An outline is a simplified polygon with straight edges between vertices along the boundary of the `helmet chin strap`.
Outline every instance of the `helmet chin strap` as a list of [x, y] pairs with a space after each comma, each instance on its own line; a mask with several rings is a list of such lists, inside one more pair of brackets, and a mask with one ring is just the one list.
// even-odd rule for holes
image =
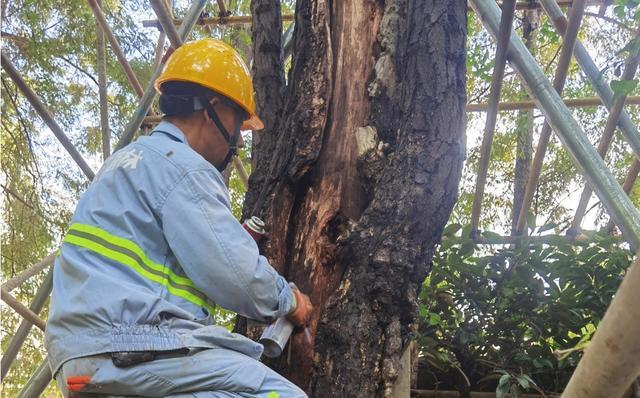
[[237, 151], [237, 144], [239, 133], [240, 135], [239, 129], [236, 130], [233, 135], [230, 135], [217, 114], [217, 113], [211, 104], [206, 97], [202, 96], [200, 100], [206, 109], [207, 113], [214, 123], [229, 145], [229, 149], [226, 156], [223, 161], [219, 166], [215, 166], [221, 174], [225, 170], [229, 163], [235, 155]]

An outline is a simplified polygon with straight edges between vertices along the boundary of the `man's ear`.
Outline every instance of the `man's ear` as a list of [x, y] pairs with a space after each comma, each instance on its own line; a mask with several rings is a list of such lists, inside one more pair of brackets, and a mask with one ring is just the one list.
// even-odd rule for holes
[[208, 113], [206, 108], [204, 109], [202, 109], [201, 112], [203, 113], [204, 119], [207, 124], [213, 122]]

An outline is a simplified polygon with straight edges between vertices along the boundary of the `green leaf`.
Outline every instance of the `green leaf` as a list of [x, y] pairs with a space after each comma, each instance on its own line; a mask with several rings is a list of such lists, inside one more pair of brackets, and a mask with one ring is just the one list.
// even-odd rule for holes
[[429, 325], [434, 326], [438, 325], [440, 324], [442, 320], [439, 314], [431, 312], [429, 312]]
[[548, 223], [538, 228], [538, 233], [541, 233], [555, 228], [558, 225], [555, 223]]
[[484, 231], [482, 234], [483, 237], [489, 241], [496, 241], [500, 239], [501, 237], [501, 235], [497, 233], [489, 231]]
[[522, 388], [527, 389], [529, 389], [529, 382], [528, 377], [524, 377], [524, 375], [519, 375], [521, 376], [516, 376], [516, 379]]
[[462, 227], [461, 225], [457, 223], [453, 223], [446, 226], [443, 232], [443, 235], [446, 236], [452, 236], [459, 231]]
[[509, 391], [510, 389], [510, 380], [511, 376], [508, 374], [504, 374], [500, 379], [498, 385], [496, 389], [496, 398], [504, 398]]
[[630, 54], [634, 54], [638, 52], [640, 49], [640, 38], [635, 38], [631, 40], [630, 40], [623, 48], [616, 53], [616, 55], [620, 56], [624, 56], [627, 52], [630, 56]]
[[636, 87], [639, 81], [633, 80], [613, 80], [610, 84], [612, 89], [614, 92], [616, 97], [626, 96], [632, 92]]
[[465, 225], [462, 230], [461, 235], [462, 238], [470, 238], [471, 232], [472, 232], [472, 228], [470, 224], [466, 225]]
[[460, 249], [460, 253], [463, 257], [467, 257], [472, 255], [474, 253], [475, 247], [475, 243], [470, 239], [468, 239], [462, 244]]
[[547, 367], [551, 369], [553, 369], [553, 365], [551, 361], [549, 359], [545, 358], [535, 358], [533, 361], [533, 366], [536, 368], [541, 369]]
[[526, 220], [527, 226], [528, 228], [533, 229], [535, 228], [535, 220], [536, 218], [534, 214], [530, 212], [527, 212]]

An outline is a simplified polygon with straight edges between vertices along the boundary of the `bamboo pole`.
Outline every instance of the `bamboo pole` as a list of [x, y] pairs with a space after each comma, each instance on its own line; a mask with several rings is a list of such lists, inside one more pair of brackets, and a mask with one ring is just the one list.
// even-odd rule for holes
[[108, 23], [103, 13], [101, 8], [97, 2], [97, 0], [87, 0], [93, 12], [97, 22], [101, 27], [110, 43], [112, 49], [123, 69], [132, 87], [138, 96], [138, 97], [142, 97], [143, 93], [143, 89], [138, 79], [125, 56]]
[[180, 38], [176, 29], [172, 22], [172, 19], [164, 1], [165, 0], [150, 0], [151, 5], [155, 12], [157, 16], [163, 32], [165, 33], [170, 42], [173, 49], [180, 47], [183, 43], [182, 39]]
[[3, 288], [1, 288], [0, 291], [1, 296], [0, 297], [2, 300], [24, 318], [39, 328], [43, 331], [45, 330], [45, 321], [23, 304], [16, 299], [9, 293]]
[[[512, 33], [508, 54], [511, 63], [519, 74], [533, 98], [541, 106], [543, 113], [573, 159], [576, 165], [596, 192], [608, 211], [620, 228], [625, 238], [634, 250], [640, 249], [640, 213], [622, 189], [588, 140], [583, 130], [572, 116], [570, 111], [562, 102], [560, 97], [546, 77], [540, 67], [524, 45], [519, 37]], [[500, 16], [500, 12], [496, 4], [489, 0], [472, 0], [471, 3], [484, 26], [492, 35], [496, 35]]]
[[[99, 88], [100, 120], [102, 143], [103, 162], [110, 156], [110, 136], [108, 116], [107, 80], [106, 71], [106, 49], [104, 37], [105, 35], [96, 19], [96, 42], [97, 68]], [[99, 2], [97, 6], [101, 6]]]
[[635, 260], [627, 271], [623, 280], [579, 363], [562, 395], [563, 398], [597, 398], [622, 397], [635, 378], [640, 375], [640, 311], [640, 262], [640, 252], [637, 252]]
[[[569, 99], [563, 99], [563, 101], [568, 108], [576, 108], [600, 106], [607, 106], [600, 97], [583, 97], [585, 98]], [[533, 101], [516, 101], [514, 102], [502, 102], [498, 104], [498, 110], [502, 111], [527, 110], [539, 108], [537, 104]], [[484, 112], [488, 110], [489, 104], [487, 103], [472, 103], [466, 105], [466, 112]], [[640, 105], [640, 96], [628, 96], [625, 101], [625, 105]]]
[[[618, 120], [623, 108], [624, 100], [626, 95], [617, 96], [608, 116], [606, 124], [597, 149], [600, 156], [604, 159], [611, 143], [614, 135]], [[576, 233], [580, 228], [581, 223], [586, 211], [587, 206], [591, 197], [592, 191], [590, 187], [586, 185], [583, 190], [573, 219], [568, 233]], [[620, 80], [631, 80], [634, 78], [640, 58], [640, 50], [638, 47], [634, 54], [630, 55], [626, 62], [625, 69]], [[640, 40], [640, 28], [635, 35], [635, 40]]]
[[[613, 105], [614, 94], [607, 81], [604, 80], [603, 76], [598, 67], [582, 44], [577, 39], [574, 50], [574, 55], [581, 68], [608, 109]], [[631, 119], [627, 113], [623, 110], [619, 120], [619, 127], [635, 154], [640, 158], [640, 133], [637, 126]], [[541, 0], [544, 9], [560, 34], [564, 34], [567, 22], [563, 12], [554, 0]]]
[[49, 384], [52, 379], [51, 370], [48, 361], [48, 356], [43, 361], [39, 366], [20, 392], [17, 398], [38, 398]]
[[69, 154], [87, 177], [91, 181], [94, 177], [94, 173], [82, 156], [71, 142], [62, 129], [57, 123], [49, 111], [42, 102], [38, 95], [28, 86], [19, 73], [14, 67], [3, 51], [1, 57], [2, 66], [13, 81], [30, 103], [50, 129]]
[[[161, 67], [155, 70], [135, 112], [132, 118], [126, 127], [121, 139], [116, 146], [116, 150], [120, 149], [128, 144], [132, 139], [136, 131], [138, 131], [144, 119], [150, 108], [156, 93], [154, 86], [155, 81], [161, 72]], [[194, 26], [208, 0], [194, 0], [190, 8], [187, 12], [185, 19], [186, 23], [181, 26], [178, 32], [179, 36], [182, 41], [186, 40]]]
[[4, 283], [1, 287], [8, 292], [10, 292], [17, 287], [33, 276], [37, 274], [46, 268], [52, 265], [55, 259], [56, 252], [52, 252], [38, 262]]
[[[640, 160], [637, 158], [635, 158], [630, 168], [629, 169], [627, 174], [623, 183], [623, 191], [628, 195], [631, 191], [636, 180], [640, 172]], [[613, 230], [615, 225], [611, 217], [605, 228], [611, 233]]]
[[[10, 369], [24, 341], [32, 328], [33, 324], [24, 318], [3, 353], [0, 365], [0, 380], [4, 380]], [[52, 289], [53, 271], [50, 269], [44, 281], [38, 290], [29, 308], [34, 314], [39, 314], [47, 300], [50, 294]]]
[[[550, 123], [547, 118], [542, 129], [531, 166], [526, 187], [521, 206], [515, 231], [515, 234], [523, 234], [526, 222], [526, 217], [531, 205], [541, 172], [548, 144], [551, 136], [552, 128]], [[584, 11], [585, 4], [585, 0], [578, 0], [571, 9], [568, 25], [564, 35], [562, 47], [554, 77], [553, 83], [553, 87], [558, 94], [562, 94], [574, 47]]]
[[516, 0], [504, 0], [502, 6], [502, 12], [499, 29], [497, 37], [497, 46], [490, 90], [489, 104], [481, 148], [478, 170], [476, 178], [475, 193], [472, 206], [471, 221], [472, 235], [476, 236], [478, 228], [484, 191], [490, 158], [492, 144], [498, 112], [498, 105], [502, 86], [504, 70], [506, 63], [506, 52], [512, 30], [512, 23], [515, 12]]

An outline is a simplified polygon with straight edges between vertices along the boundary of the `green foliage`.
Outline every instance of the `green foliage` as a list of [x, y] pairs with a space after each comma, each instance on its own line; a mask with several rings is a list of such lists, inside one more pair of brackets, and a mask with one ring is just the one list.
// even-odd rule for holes
[[[547, 239], [551, 244], [533, 244], [525, 237], [515, 247], [503, 246], [493, 250], [475, 245], [464, 228], [455, 223], [445, 228], [443, 240], [434, 258], [432, 274], [425, 280], [419, 299], [420, 317], [417, 339], [429, 364], [443, 375], [457, 368], [464, 372], [475, 390], [496, 388], [497, 395], [508, 393], [516, 394], [538, 385], [546, 390], [561, 391], [607, 307], [633, 257], [633, 253], [620, 245], [617, 239], [605, 233], [595, 233], [589, 239], [574, 245], [564, 238]], [[553, 229], [554, 225], [545, 225], [535, 229], [538, 234]], [[488, 240], [499, 238], [496, 233], [484, 232], [483, 237]], [[494, 372], [503, 373], [495, 387], [495, 378], [487, 377]]]

